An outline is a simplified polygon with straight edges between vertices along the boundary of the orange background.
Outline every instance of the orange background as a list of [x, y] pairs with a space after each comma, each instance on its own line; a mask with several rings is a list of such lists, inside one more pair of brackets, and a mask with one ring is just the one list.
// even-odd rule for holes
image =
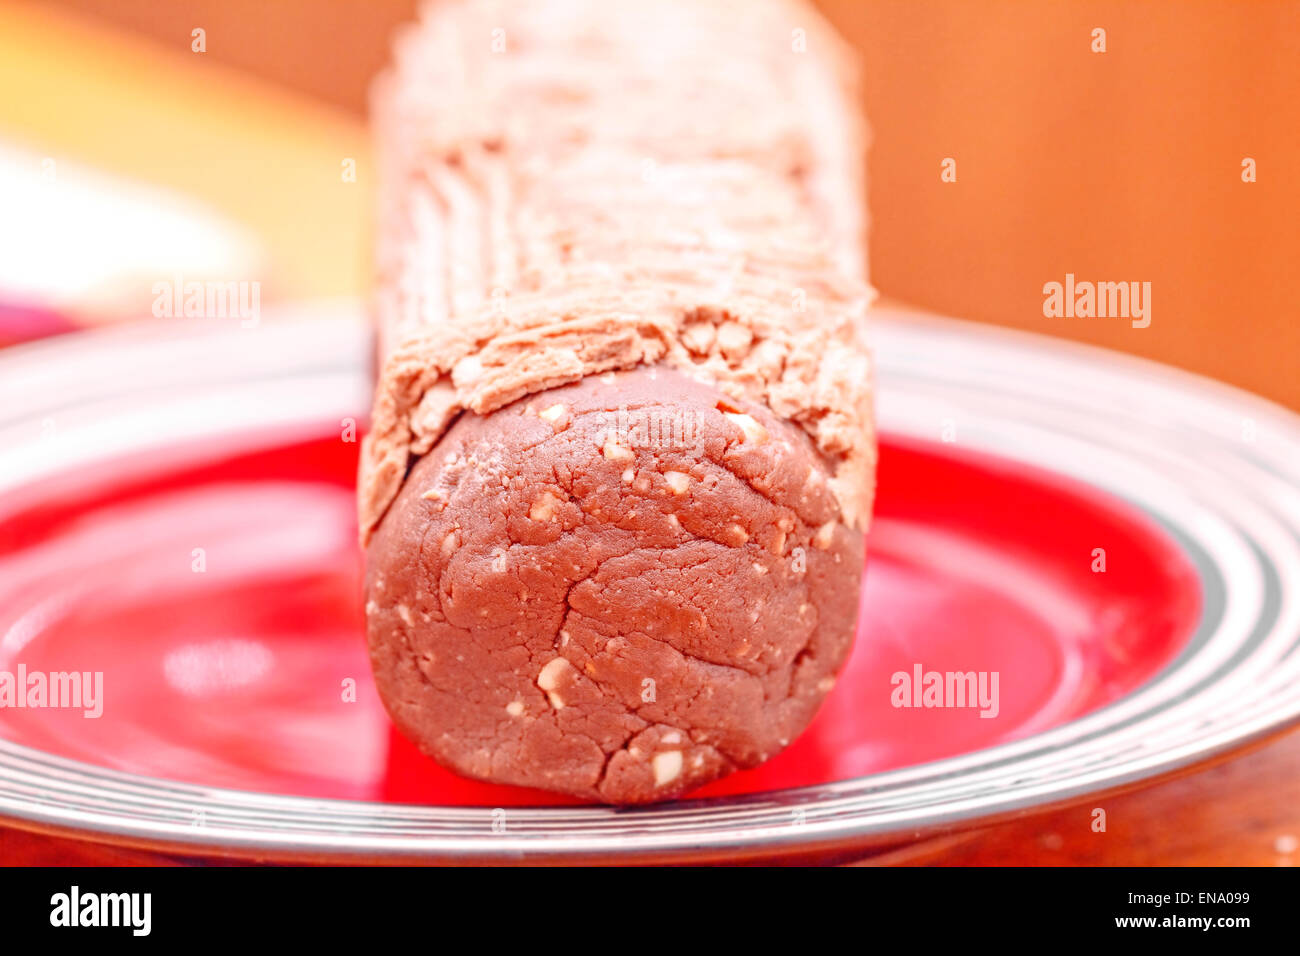
[[[870, 157], [873, 278], [886, 296], [938, 311], [1093, 342], [1210, 374], [1300, 409], [1300, 297], [1294, 284], [1300, 255], [1300, 3], [1229, 0], [1082, 2], [1027, 0], [823, 0], [823, 9], [863, 54], [866, 108], [876, 135]], [[336, 156], [363, 153], [365, 85], [384, 60], [392, 28], [412, 15], [414, 0], [280, 0], [270, 3], [247, 0], [60, 0], [41, 9], [10, 6], [2, 16], [20, 17], [48, 41], [21, 44], [27, 65], [40, 60], [47, 92], [59, 86], [90, 115], [105, 107], [104, 77], [133, 122], [98, 130], [69, 130], [67, 118], [41, 104], [41, 84], [28, 85], [31, 116], [15, 116], [13, 86], [0, 105], [0, 133], [20, 132], [201, 194], [266, 236], [286, 294], [363, 293], [368, 242], [367, 167], [355, 189], [339, 187]], [[1081, 280], [1151, 281], [1153, 321], [1145, 330], [1122, 319], [1042, 317], [1043, 286], [1070, 271]], [[57, 10], [152, 39], [118, 46], [119, 61], [105, 65], [102, 49]], [[207, 30], [207, 54], [190, 53], [190, 30]], [[942, 158], [957, 160], [957, 183], [940, 182]], [[1090, 52], [1095, 26], [1107, 30], [1107, 52]], [[1241, 161], [1257, 160], [1258, 182], [1242, 183]], [[139, 102], [122, 95], [134, 84]]]

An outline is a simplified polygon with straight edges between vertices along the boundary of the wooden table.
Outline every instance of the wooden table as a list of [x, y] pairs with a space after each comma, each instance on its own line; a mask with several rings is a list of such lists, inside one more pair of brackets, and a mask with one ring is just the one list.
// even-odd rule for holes
[[[971, 839], [908, 862], [961, 866], [1046, 865], [1130, 866], [1289, 866], [1300, 862], [1300, 731], [1294, 731], [1259, 749], [1190, 775], [1107, 799], [1087, 801], [1063, 810], [1033, 815], [983, 831]], [[1106, 810], [1107, 830], [1103, 833], [1092, 832], [1092, 811], [1096, 806]]]

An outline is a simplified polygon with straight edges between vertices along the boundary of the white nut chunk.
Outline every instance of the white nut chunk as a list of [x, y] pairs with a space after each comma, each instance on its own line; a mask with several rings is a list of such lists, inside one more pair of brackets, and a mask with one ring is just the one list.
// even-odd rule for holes
[[683, 758], [681, 750], [658, 752], [652, 759], [652, 764], [655, 786], [660, 787], [672, 782], [680, 775], [683, 765]]
[[724, 412], [724, 416], [742, 429], [746, 441], [760, 443], [767, 438], [768, 432], [758, 421], [748, 414], [733, 412]]
[[539, 673], [537, 680], [537, 684], [547, 695], [552, 706], [557, 710], [561, 709], [566, 705], [558, 691], [562, 680], [565, 674], [573, 669], [567, 658], [557, 657], [544, 666]]
[[625, 445], [618, 442], [615, 436], [607, 437], [602, 450], [603, 455], [606, 459], [615, 460], [630, 460], [635, 458], [633, 451]]
[[562, 501], [549, 491], [544, 491], [534, 499], [530, 507], [529, 516], [533, 521], [549, 521], [553, 520]]
[[691, 479], [689, 474], [683, 472], [670, 470], [664, 472], [664, 477], [667, 484], [671, 491], [676, 495], [683, 495], [687, 492]]

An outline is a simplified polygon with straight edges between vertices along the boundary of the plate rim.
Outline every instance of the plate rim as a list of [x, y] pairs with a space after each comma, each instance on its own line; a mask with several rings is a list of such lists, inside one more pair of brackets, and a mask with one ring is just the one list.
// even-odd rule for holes
[[[253, 856], [264, 859], [315, 859], [402, 858], [492, 862], [578, 859], [610, 853], [603, 833], [578, 841], [541, 834], [511, 838], [481, 825], [490, 819], [491, 807], [452, 808], [272, 794], [183, 783], [99, 767], [0, 740], [0, 786], [24, 751], [36, 766], [62, 763], [68, 773], [117, 778], [122, 785], [185, 794], [191, 801], [246, 802], [316, 814], [325, 809], [366, 811], [373, 818], [377, 807], [449, 812], [463, 832], [387, 839], [370, 831], [330, 840], [315, 832], [298, 837], [284, 833], [144, 821], [124, 822], [111, 816], [22, 807], [0, 788], [0, 820], [29, 829], [75, 834], [87, 839], [172, 850], [186, 855]], [[854, 818], [803, 821], [797, 826], [705, 829], [623, 847], [615, 860], [697, 858], [710, 854], [776, 856], [895, 844], [908, 836], [950, 832], [995, 819], [1072, 803], [1086, 795], [1110, 793], [1189, 771], [1265, 741], [1300, 722], [1299, 693], [1210, 744], [1163, 750], [1164, 760], [1108, 777], [1103, 785], [1082, 780], [1074, 788], [1057, 786], [1045, 800], [1030, 793], [889, 827]], [[1150, 379], [1155, 385], [1222, 407], [1251, 408], [1300, 447], [1300, 416], [1266, 399], [1229, 385], [1125, 353], [1022, 331], [877, 307], [872, 318], [877, 342], [906, 341], [909, 334], [1019, 354], [1027, 352], [1089, 366], [1102, 366], [1115, 375]], [[511, 817], [559, 822], [576, 815], [588, 820], [630, 818], [649, 824], [657, 814], [681, 815], [711, 809], [775, 803], [785, 813], [836, 787], [905, 776], [944, 777], [943, 768], [972, 755], [965, 754], [865, 777], [763, 793], [688, 800], [631, 811], [602, 807], [510, 807]], [[23, 364], [47, 367], [49, 360], [77, 363], [79, 352], [102, 357], [104, 346], [128, 349], [162, 339], [193, 344], [205, 336], [235, 336], [224, 323], [199, 323], [165, 329], [154, 323], [115, 327], [18, 346], [0, 354], [0, 372]], [[310, 306], [263, 324], [276, 343], [302, 343], [302, 324], [312, 322], [313, 340], [358, 365], [366, 335], [365, 324], [352, 318], [353, 304], [335, 303], [328, 307]], [[304, 357], [287, 375], [318, 373], [330, 363]], [[1017, 741], [973, 752], [985, 756], [1024, 744], [1072, 722]], [[329, 313], [336, 328], [321, 336], [321, 311]], [[6, 384], [14, 377], [0, 374], [0, 408], [5, 408]], [[0, 419], [0, 435], [14, 422]], [[479, 825], [471, 836], [464, 827], [472, 821]]]

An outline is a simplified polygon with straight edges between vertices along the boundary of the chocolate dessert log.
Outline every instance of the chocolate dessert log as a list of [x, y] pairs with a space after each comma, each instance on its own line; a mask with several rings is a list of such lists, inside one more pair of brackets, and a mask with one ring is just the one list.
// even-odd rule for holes
[[381, 179], [377, 312], [381, 367], [358, 481], [370, 651], [378, 688], [397, 727], [435, 760], [465, 775], [620, 804], [666, 799], [771, 757], [801, 733], [830, 689], [852, 643], [875, 466], [862, 209], [864, 133], [854, 108], [854, 66], [833, 32], [803, 3], [708, 0], [434, 4], [397, 42], [395, 64], [373, 94]]

